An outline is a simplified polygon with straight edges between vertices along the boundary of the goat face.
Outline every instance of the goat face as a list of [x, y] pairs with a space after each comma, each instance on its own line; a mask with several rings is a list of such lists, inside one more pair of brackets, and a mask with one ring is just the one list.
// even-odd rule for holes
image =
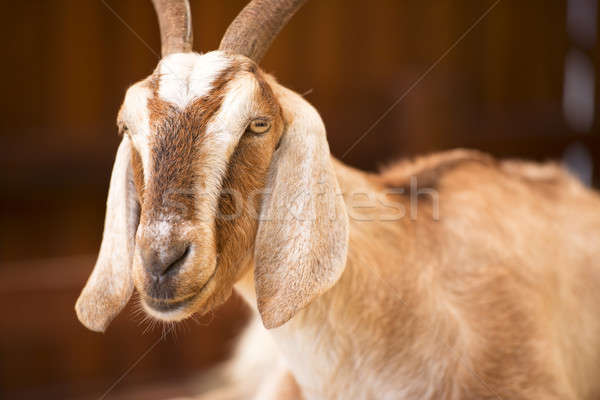
[[129, 89], [119, 115], [118, 124], [124, 136], [118, 152], [111, 180], [103, 242], [96, 267], [77, 304], [78, 317], [91, 329], [103, 330], [128, 301], [134, 286], [139, 292], [144, 309], [157, 319], [174, 321], [183, 319], [196, 312], [206, 312], [227, 299], [236, 280], [254, 266], [258, 307], [266, 327], [279, 326], [337, 281], [345, 265], [348, 234], [347, 218], [331, 163], [323, 125], [316, 111], [298, 95], [282, 87], [262, 72], [251, 59], [221, 51], [206, 54], [178, 53], [165, 57], [152, 75]]
[[203, 303], [220, 303], [227, 297], [251, 249], [258, 213], [257, 207], [273, 151], [282, 133], [283, 123], [280, 107], [270, 87], [253, 62], [219, 52], [202, 55], [191, 53], [173, 54], [162, 60], [151, 77], [130, 89], [123, 104], [120, 125], [127, 128], [127, 135], [132, 145], [133, 174], [141, 211], [133, 262], [133, 279], [146, 311], [157, 318], [178, 320], [189, 315]]

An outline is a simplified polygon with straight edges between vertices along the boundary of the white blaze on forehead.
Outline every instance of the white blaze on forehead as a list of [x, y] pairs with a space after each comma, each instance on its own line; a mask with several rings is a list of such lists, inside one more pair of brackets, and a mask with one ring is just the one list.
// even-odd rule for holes
[[138, 151], [142, 160], [143, 167], [145, 171], [149, 170], [150, 157], [149, 152], [150, 119], [149, 121], [148, 99], [152, 96], [152, 92], [148, 86], [147, 80], [137, 83], [129, 88], [126, 93], [125, 97], [122, 117], [129, 128], [131, 140], [133, 141], [134, 146]]
[[254, 118], [260, 117], [260, 111], [256, 101], [256, 92], [258, 89], [258, 82], [252, 74], [248, 72], [239, 72], [235, 78], [228, 82], [220, 108], [207, 125], [206, 130], [206, 137], [217, 145], [221, 145], [227, 157], [228, 157], [233, 150], [237, 142], [244, 133], [249, 122]]
[[198, 190], [208, 195], [210, 212], [215, 212], [217, 205], [221, 180], [225, 176], [228, 162], [238, 142], [245, 131], [248, 123], [254, 118], [259, 117], [258, 108], [255, 102], [258, 83], [251, 73], [241, 72], [226, 85], [223, 101], [219, 110], [207, 124], [202, 147], [203, 153], [207, 155], [206, 162], [210, 167], [210, 173], [204, 182], [198, 182], [201, 186]]
[[207, 95], [213, 87], [213, 83], [221, 74], [226, 69], [231, 65], [231, 61], [223, 52], [215, 51], [202, 55], [195, 53], [178, 53], [172, 54], [162, 59], [157, 68], [157, 71], [160, 76], [159, 80], [158, 93], [159, 97], [163, 100], [173, 104], [182, 109], [183, 109], [191, 102], [196, 99]]

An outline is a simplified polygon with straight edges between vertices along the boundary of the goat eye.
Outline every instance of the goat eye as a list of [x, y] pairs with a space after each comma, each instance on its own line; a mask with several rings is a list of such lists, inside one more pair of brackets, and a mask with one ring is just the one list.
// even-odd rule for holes
[[271, 125], [271, 122], [265, 119], [256, 119], [252, 121], [251, 122], [248, 128], [251, 132], [258, 134], [262, 134], [266, 132], [270, 129]]
[[123, 124], [121, 125], [119, 125], [119, 134], [120, 136], [127, 135], [129, 133], [129, 129], [128, 129], [127, 125]]

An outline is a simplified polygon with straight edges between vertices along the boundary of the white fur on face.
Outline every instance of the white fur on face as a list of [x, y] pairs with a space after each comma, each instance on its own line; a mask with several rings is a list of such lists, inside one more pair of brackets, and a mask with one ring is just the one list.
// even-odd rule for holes
[[141, 303], [144, 310], [147, 314], [156, 319], [169, 322], [176, 322], [180, 321], [184, 319], [190, 315], [189, 311], [185, 310], [177, 309], [170, 311], [159, 311], [155, 310], [147, 305], [143, 300]]
[[213, 87], [213, 82], [220, 76], [223, 71], [231, 65], [231, 60], [222, 53], [217, 51], [202, 55], [195, 53], [180, 53], [172, 54], [162, 59], [157, 68], [156, 72], [160, 75], [158, 95], [161, 99], [177, 106], [178, 108], [183, 109], [191, 102], [196, 99], [206, 96]]
[[251, 73], [242, 73], [227, 84], [223, 101], [221, 107], [207, 125], [203, 142], [200, 151], [205, 164], [201, 165], [209, 171], [204, 182], [198, 182], [197, 191], [208, 198], [208, 205], [207, 210], [211, 216], [216, 214], [221, 182], [225, 175], [228, 162], [247, 126], [250, 120], [258, 115], [254, 101], [258, 83]]
[[122, 118], [129, 128], [130, 136], [134, 146], [140, 154], [144, 171], [148, 171], [150, 164], [149, 144], [150, 128], [149, 112], [147, 104], [149, 98], [153, 95], [148, 85], [147, 79], [135, 84], [128, 89], [125, 96], [124, 105], [122, 111]]

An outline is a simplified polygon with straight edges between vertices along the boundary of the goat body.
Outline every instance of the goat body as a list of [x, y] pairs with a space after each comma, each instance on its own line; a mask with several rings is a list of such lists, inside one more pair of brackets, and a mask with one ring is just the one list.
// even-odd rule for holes
[[[540, 165], [510, 161], [500, 162], [479, 153], [458, 150], [400, 163], [378, 175], [365, 174], [335, 161], [335, 169], [343, 193], [374, 193], [382, 201], [371, 207], [352, 207], [355, 202], [345, 196], [351, 226], [347, 266], [339, 282], [284, 325], [270, 331], [283, 360], [272, 366], [276, 373], [264, 379], [271, 387], [276, 376], [282, 376], [280, 364], [289, 368], [306, 399], [595, 399], [600, 393], [596, 377], [600, 371], [600, 235], [600, 198], [553, 164]], [[409, 193], [388, 195], [390, 188], [406, 187], [411, 177], [437, 192], [438, 199], [428, 194], [418, 198], [417, 215], [393, 221], [380, 216], [390, 214], [390, 203], [396, 210], [411, 209]], [[257, 339], [257, 328], [253, 326], [251, 336], [238, 351], [245, 365], [256, 367], [248, 349], [270, 339]], [[235, 286], [252, 307], [256, 307], [253, 276], [251, 272]], [[244, 369], [238, 366], [237, 380], [243, 382]], [[434, 206], [439, 207], [439, 218], [434, 218]], [[287, 377], [280, 382], [289, 385]]]

